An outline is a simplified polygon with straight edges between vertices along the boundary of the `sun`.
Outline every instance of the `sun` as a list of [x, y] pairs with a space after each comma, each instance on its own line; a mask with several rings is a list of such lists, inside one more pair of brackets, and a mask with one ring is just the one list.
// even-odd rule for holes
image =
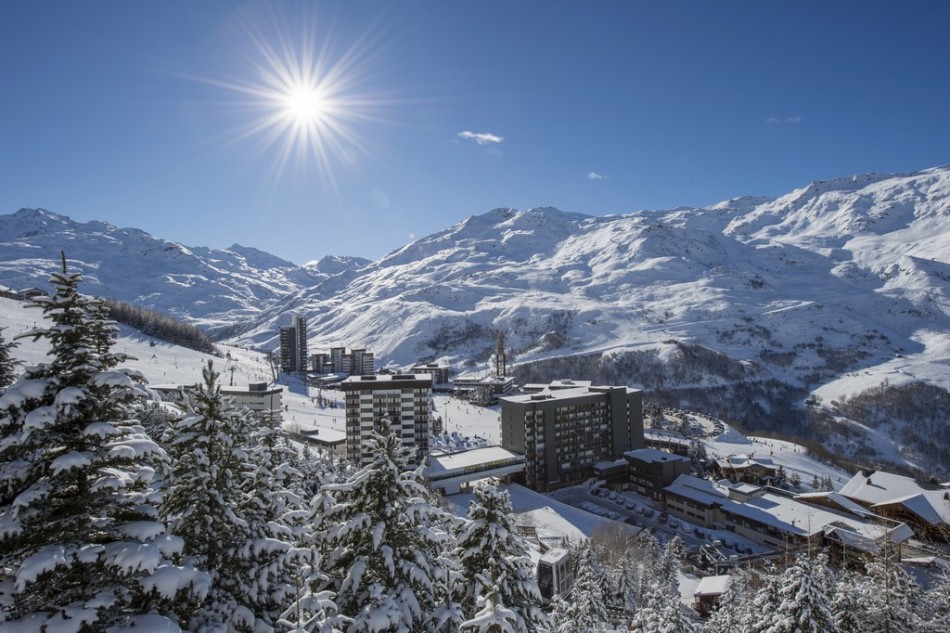
[[298, 86], [292, 88], [285, 96], [285, 113], [295, 124], [302, 125], [320, 124], [330, 112], [330, 104], [321, 90], [317, 87], [305, 86]]
[[278, 20], [248, 20], [242, 23], [243, 43], [240, 56], [243, 79], [237, 81], [204, 78], [199, 80], [226, 90], [233, 97], [229, 101], [246, 114], [245, 122], [224, 140], [226, 144], [251, 144], [259, 159], [265, 162], [275, 185], [290, 170], [309, 178], [316, 173], [330, 189], [337, 190], [336, 169], [354, 169], [361, 156], [375, 157], [363, 136], [366, 125], [386, 122], [379, 113], [384, 106], [394, 103], [367, 89], [376, 76], [380, 48], [371, 35], [363, 34], [346, 45], [338, 45], [333, 29], [318, 30], [316, 20], [303, 19], [296, 35]]

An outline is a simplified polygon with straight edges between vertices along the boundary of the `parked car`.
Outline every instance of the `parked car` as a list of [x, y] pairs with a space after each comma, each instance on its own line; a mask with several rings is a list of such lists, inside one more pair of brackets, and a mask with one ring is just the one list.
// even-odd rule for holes
[[705, 538], [705, 533], [701, 530], [699, 528], [695, 528], [693, 532], [696, 537], [699, 538]]
[[670, 528], [675, 529], [679, 528], [679, 522], [674, 518], [675, 519], [670, 519], [669, 524]]
[[664, 512], [660, 514], [659, 519], [660, 523], [666, 523], [668, 519], [668, 513]]
[[647, 518], [652, 518], [655, 514], [654, 510], [648, 508], [646, 509], [645, 509], [643, 515]]
[[625, 504], [627, 508], [631, 510], [635, 510], [638, 506], [635, 502], [631, 500], [627, 500], [626, 504]]

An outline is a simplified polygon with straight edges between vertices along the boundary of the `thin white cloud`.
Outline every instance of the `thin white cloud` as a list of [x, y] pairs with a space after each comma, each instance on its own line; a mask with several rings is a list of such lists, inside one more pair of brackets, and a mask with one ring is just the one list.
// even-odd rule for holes
[[459, 137], [468, 140], [474, 140], [478, 145], [497, 144], [503, 142], [504, 138], [495, 134], [487, 133], [478, 133], [466, 130], [458, 134]]
[[591, 171], [587, 174], [587, 178], [591, 180], [600, 180], [605, 179], [608, 177], [595, 171]]
[[794, 116], [782, 118], [778, 117], [769, 117], [765, 119], [765, 123], [770, 125], [779, 124], [798, 124], [802, 122], [802, 115], [794, 115]]

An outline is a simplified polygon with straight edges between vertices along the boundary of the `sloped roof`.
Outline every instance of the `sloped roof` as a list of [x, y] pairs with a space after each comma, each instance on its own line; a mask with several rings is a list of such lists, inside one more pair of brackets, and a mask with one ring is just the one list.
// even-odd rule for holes
[[841, 488], [840, 494], [856, 501], [868, 504], [873, 509], [886, 506], [900, 505], [931, 525], [942, 523], [950, 524], [950, 490], [939, 485], [920, 482], [908, 477], [885, 472], [876, 472], [869, 474], [859, 472]]
[[697, 597], [702, 596], [715, 596], [722, 595], [729, 587], [731, 583], [731, 575], [718, 575], [716, 576], [708, 576], [701, 579], [692, 594]]

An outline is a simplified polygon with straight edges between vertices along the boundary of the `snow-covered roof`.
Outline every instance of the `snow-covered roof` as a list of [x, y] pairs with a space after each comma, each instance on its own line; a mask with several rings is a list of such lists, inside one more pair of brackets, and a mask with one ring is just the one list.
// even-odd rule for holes
[[690, 446], [691, 443], [689, 439], [671, 435], [662, 431], [651, 429], [644, 429], [644, 438], [649, 441], [659, 441], [671, 444], [676, 444], [684, 446]]
[[300, 433], [318, 443], [334, 444], [345, 441], [346, 437], [345, 431], [324, 427], [311, 427], [307, 429], [301, 429]]
[[873, 505], [871, 509], [876, 509], [897, 504], [902, 506], [928, 523], [932, 525], [938, 525], [942, 522], [948, 522], [947, 517], [941, 515], [933, 501], [940, 502], [939, 498], [932, 501], [925, 493], [921, 493], [906, 497], [883, 502]]
[[717, 462], [721, 468], [736, 469], [743, 469], [757, 466], [774, 470], [778, 470], [771, 458], [763, 457], [756, 457], [748, 455], [742, 454], [740, 455], [730, 455], [724, 458], [718, 459]]
[[920, 482], [909, 477], [880, 471], [869, 474], [861, 472], [854, 475], [839, 491], [842, 495], [875, 508], [898, 504], [920, 517], [924, 521], [932, 525], [943, 523], [950, 523], [950, 490], [940, 485]]
[[716, 596], [721, 595], [727, 591], [731, 583], [731, 575], [717, 575], [715, 576], [708, 576], [701, 579], [692, 594], [697, 597], [706, 596]]
[[654, 448], [643, 448], [624, 452], [624, 456], [637, 459], [644, 462], [650, 463], [676, 461], [691, 461], [686, 457], [677, 455]]
[[743, 482], [735, 483], [728, 486], [729, 489], [744, 495], [751, 495], [756, 493], [761, 490], [761, 486]]
[[[827, 530], [828, 526], [834, 526], [840, 531], [853, 533], [858, 537], [874, 541], [882, 536], [882, 528], [878, 517], [873, 516], [859, 517], [804, 503], [790, 496], [766, 489], [762, 494], [743, 502], [728, 498], [727, 489], [717, 484], [688, 475], [680, 475], [666, 490], [706, 506], [719, 505], [724, 512], [751, 520], [789, 534], [805, 537]], [[895, 529], [905, 525], [896, 523], [888, 530], [893, 541], [903, 532]]]
[[867, 503], [873, 504], [911, 496], [927, 489], [936, 489], [940, 486], [931, 486], [925, 487], [913, 478], [881, 471], [871, 473], [859, 472], [852, 477], [839, 491], [842, 495]]
[[845, 497], [838, 492], [832, 491], [823, 491], [819, 492], [802, 493], [795, 496], [796, 499], [806, 502], [820, 502], [829, 503], [858, 516], [875, 516], [874, 514], [858, 504]]
[[427, 476], [432, 476], [491, 463], [523, 460], [523, 458], [499, 446], [490, 446], [492, 447], [481, 448], [448, 454], [436, 454], [430, 455], [428, 465], [425, 472]]

